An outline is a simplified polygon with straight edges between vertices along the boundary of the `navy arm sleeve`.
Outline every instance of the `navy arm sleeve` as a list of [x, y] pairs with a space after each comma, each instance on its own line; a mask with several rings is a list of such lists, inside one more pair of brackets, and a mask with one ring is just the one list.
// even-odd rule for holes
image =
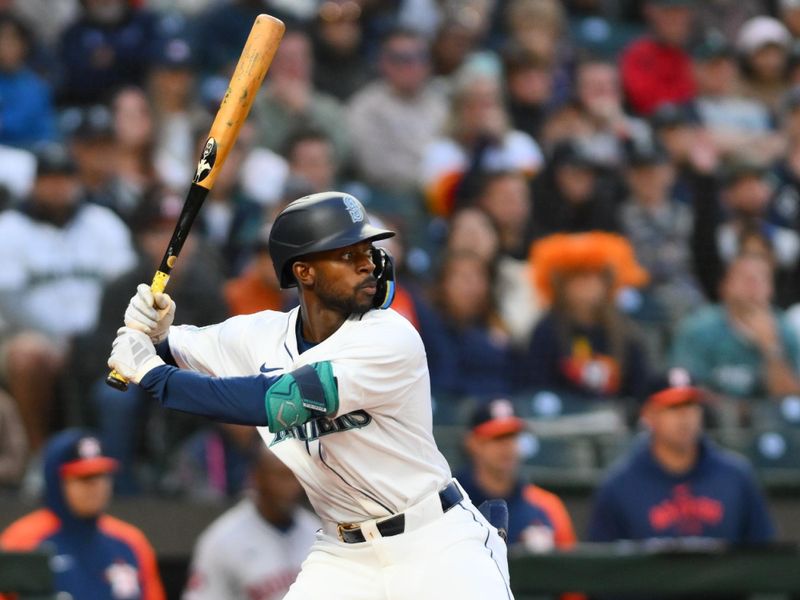
[[172, 354], [168, 339], [168, 338], [163, 341], [155, 345], [156, 352], [159, 357], [168, 365], [174, 366], [178, 366]]
[[279, 377], [266, 377], [262, 375], [218, 378], [203, 374], [180, 369], [169, 365], [162, 365], [151, 370], [141, 381], [139, 385], [167, 408], [207, 417], [217, 421], [234, 424], [260, 426], [268, 426], [265, 398], [266, 392]]

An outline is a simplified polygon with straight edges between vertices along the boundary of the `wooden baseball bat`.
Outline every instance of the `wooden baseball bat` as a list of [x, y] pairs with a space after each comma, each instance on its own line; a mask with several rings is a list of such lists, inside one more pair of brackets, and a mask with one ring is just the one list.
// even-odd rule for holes
[[[255, 20], [212, 125], [182, 210], [167, 249], [151, 283], [151, 288], [154, 293], [164, 292], [173, 268], [198, 212], [212, 187], [237, 137], [275, 54], [285, 29], [284, 22], [262, 13]], [[106, 379], [106, 384], [125, 392], [128, 384], [124, 377], [112, 369]]]

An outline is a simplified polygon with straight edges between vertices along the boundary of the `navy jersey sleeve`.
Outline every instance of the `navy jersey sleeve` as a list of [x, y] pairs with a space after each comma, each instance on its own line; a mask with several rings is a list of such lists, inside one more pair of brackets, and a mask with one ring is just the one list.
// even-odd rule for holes
[[221, 422], [244, 425], [263, 426], [268, 425], [265, 401], [265, 394], [278, 377], [269, 378], [261, 375], [219, 378], [185, 370], [165, 364], [151, 370], [140, 382], [140, 386], [160, 402], [164, 407], [207, 417]]
[[593, 542], [610, 542], [622, 539], [628, 539], [630, 536], [623, 524], [621, 517], [621, 511], [614, 493], [614, 489], [611, 485], [605, 484], [597, 492], [593, 502], [589, 524], [588, 539]]
[[747, 543], [760, 543], [773, 541], [776, 536], [775, 526], [769, 513], [765, 499], [752, 473], [748, 469], [743, 475], [743, 487], [745, 514], [741, 541]]

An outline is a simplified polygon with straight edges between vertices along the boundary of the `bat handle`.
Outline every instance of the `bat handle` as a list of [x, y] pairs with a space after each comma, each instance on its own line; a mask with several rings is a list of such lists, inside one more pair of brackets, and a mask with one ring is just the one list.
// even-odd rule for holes
[[[128, 387], [128, 381], [119, 373], [115, 370], [111, 370], [105, 379], [105, 383], [116, 390], [123, 392], [127, 391]], [[154, 276], [151, 286], [152, 293], [160, 293], [165, 290], [169, 277], [169, 273], [161, 270], [158, 270]], [[174, 260], [170, 261], [174, 264]]]
[[128, 387], [128, 383], [126, 379], [120, 374], [115, 370], [111, 370], [107, 376], [105, 380], [106, 384], [115, 389], [119, 391], [123, 392], [127, 391]]

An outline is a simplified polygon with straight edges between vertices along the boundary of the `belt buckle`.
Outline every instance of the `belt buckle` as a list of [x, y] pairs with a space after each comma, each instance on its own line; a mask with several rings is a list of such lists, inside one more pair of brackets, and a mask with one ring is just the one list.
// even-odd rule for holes
[[337, 523], [337, 531], [338, 537], [340, 541], [345, 542], [344, 536], [344, 532], [359, 529], [360, 527], [359, 525], [352, 523]]

